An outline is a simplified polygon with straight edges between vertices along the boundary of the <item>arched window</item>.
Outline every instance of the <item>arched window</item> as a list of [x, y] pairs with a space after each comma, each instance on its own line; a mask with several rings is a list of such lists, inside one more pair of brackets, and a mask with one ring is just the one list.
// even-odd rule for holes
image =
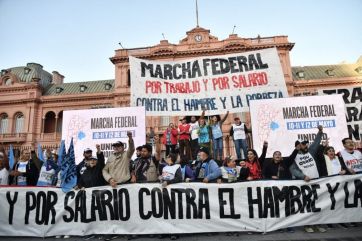
[[45, 115], [44, 129], [44, 133], [54, 133], [55, 131], [55, 116], [56, 116], [54, 112], [51, 111], [49, 112]]
[[13, 83], [12, 82], [11, 78], [8, 78], [4, 80], [4, 85], [9, 86]]
[[24, 131], [23, 132], [24, 124], [24, 115], [21, 113], [17, 113], [15, 116], [15, 133], [23, 133]]
[[0, 134], [3, 134], [8, 132], [8, 115], [6, 113], [2, 113], [0, 116]]
[[56, 131], [59, 133], [63, 132], [62, 131], [62, 127], [63, 115], [63, 111], [61, 111], [58, 115], [58, 119]]

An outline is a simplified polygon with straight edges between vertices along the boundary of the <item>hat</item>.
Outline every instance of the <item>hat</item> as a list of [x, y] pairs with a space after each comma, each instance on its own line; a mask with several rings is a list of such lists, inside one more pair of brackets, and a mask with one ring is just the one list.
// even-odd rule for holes
[[112, 146], [124, 146], [123, 142], [119, 141], [118, 141], [114, 143], [113, 142]]
[[92, 152], [92, 149], [90, 148], [85, 148], [84, 151], [84, 153], [91, 152]]
[[295, 143], [295, 147], [300, 144], [304, 144], [304, 145], [309, 143], [309, 141], [305, 140], [297, 140]]
[[91, 160], [97, 160], [98, 161], [97, 157], [93, 156], [90, 158], [88, 159]]
[[208, 148], [202, 147], [199, 149], [199, 152], [204, 152], [205, 154], [209, 155], [209, 151]]

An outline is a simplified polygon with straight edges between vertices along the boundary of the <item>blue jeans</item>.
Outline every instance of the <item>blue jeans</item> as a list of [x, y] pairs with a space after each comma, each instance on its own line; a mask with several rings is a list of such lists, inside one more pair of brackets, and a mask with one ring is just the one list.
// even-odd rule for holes
[[221, 136], [220, 138], [214, 139], [213, 140], [213, 152], [214, 160], [217, 160], [222, 161], [223, 151], [223, 139]]
[[242, 158], [241, 153], [241, 148], [243, 151], [244, 155], [244, 159], [246, 159], [247, 155], [247, 151], [248, 147], [247, 144], [246, 139], [241, 139], [237, 140], [234, 140], [235, 150], [236, 150], [237, 158], [240, 159]]

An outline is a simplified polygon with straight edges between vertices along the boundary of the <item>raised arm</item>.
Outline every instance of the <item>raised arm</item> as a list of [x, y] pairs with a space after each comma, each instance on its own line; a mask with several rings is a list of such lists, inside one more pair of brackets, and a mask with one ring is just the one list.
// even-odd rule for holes
[[225, 120], [227, 119], [229, 112], [228, 110], [225, 115], [220, 121], [220, 125], [222, 125]]
[[314, 139], [313, 143], [309, 146], [309, 150], [310, 154], [314, 157], [316, 157], [316, 156], [318, 149], [318, 148], [320, 144], [323, 133], [323, 126], [319, 125], [318, 128], [319, 131], [318, 132], [315, 139]]
[[128, 131], [127, 133], [128, 139], [129, 137], [128, 142], [128, 149], [126, 154], [127, 154], [128, 159], [132, 159], [131, 158], [135, 150], [134, 141], [132, 137], [132, 132]]

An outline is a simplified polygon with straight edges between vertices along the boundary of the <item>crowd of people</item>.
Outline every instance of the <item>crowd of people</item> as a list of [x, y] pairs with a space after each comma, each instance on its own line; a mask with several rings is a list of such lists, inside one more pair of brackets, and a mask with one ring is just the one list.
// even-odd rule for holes
[[[128, 183], [161, 183], [163, 187], [174, 183], [187, 182], [220, 183], [230, 183], [263, 179], [284, 180], [300, 179], [308, 182], [313, 179], [325, 176], [354, 174], [362, 171], [362, 150], [355, 149], [353, 141], [349, 138], [341, 139], [344, 149], [338, 152], [326, 142], [321, 143], [323, 132], [323, 127], [318, 125], [318, 132], [312, 144], [305, 140], [295, 140], [295, 149], [288, 153], [274, 152], [271, 159], [266, 158], [268, 143], [264, 141], [261, 156], [255, 150], [248, 147], [245, 136], [252, 131], [236, 117], [229, 133], [234, 139], [236, 156], [228, 156], [223, 158], [222, 126], [228, 114], [222, 118], [212, 117], [210, 123], [206, 124], [203, 111], [201, 118], [191, 117], [191, 123], [187, 123], [186, 117], [180, 120], [181, 124], [176, 128], [172, 122], [160, 138], [155, 134], [153, 145], [147, 144], [135, 148], [131, 132], [127, 132], [129, 149], [125, 150], [125, 143], [118, 141], [113, 143], [113, 152], [106, 161], [99, 145], [96, 145], [96, 156], [90, 147], [85, 149], [83, 155], [84, 159], [77, 165], [77, 184], [73, 189], [80, 189], [108, 185], [114, 187]], [[57, 152], [53, 150], [46, 150], [44, 161], [40, 161], [34, 150], [23, 150], [19, 159], [13, 167], [9, 167], [9, 162], [4, 147], [0, 151], [0, 185], [37, 186], [60, 186], [58, 159]], [[327, 230], [320, 226], [305, 226], [305, 232], [324, 232]], [[161, 143], [165, 146], [166, 153], [165, 158], [161, 158]], [[172, 235], [170, 239], [176, 239], [177, 235]], [[136, 159], [131, 158], [136, 151]], [[293, 232], [293, 228], [288, 228], [288, 232]], [[106, 240], [113, 238], [106, 236]]]

